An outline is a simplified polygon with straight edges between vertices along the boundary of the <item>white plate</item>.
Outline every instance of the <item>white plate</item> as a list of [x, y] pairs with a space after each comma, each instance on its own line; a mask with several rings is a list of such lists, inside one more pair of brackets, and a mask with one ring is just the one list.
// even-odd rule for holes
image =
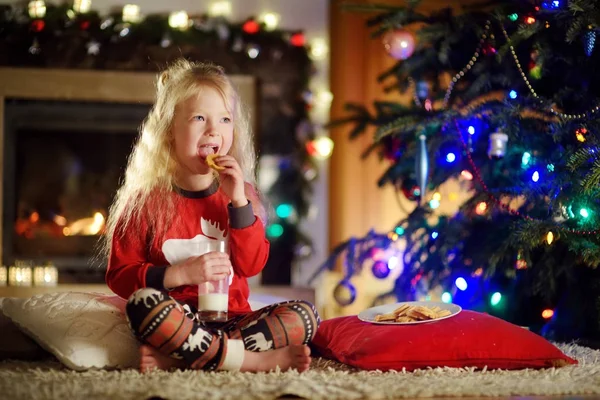
[[[462, 311], [461, 307], [457, 305], [448, 303], [427, 301], [414, 301], [412, 302], [404, 302], [373, 307], [363, 311], [358, 314], [358, 318], [363, 321], [375, 324], [398, 325], [408, 325], [430, 323], [453, 317]], [[412, 306], [424, 306], [429, 308], [436, 307], [436, 306], [443, 310], [447, 310], [451, 312], [450, 315], [436, 319], [410, 322], [375, 321], [375, 317], [380, 314], [385, 314], [390, 313], [399, 307], [404, 304]]]

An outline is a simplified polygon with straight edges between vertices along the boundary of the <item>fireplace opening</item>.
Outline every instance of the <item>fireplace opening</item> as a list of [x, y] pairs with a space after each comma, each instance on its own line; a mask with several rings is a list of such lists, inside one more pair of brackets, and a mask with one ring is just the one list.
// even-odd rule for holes
[[106, 262], [97, 256], [97, 243], [104, 231], [108, 210], [123, 175], [127, 160], [142, 121], [149, 109], [150, 105], [11, 100], [5, 103], [5, 130], [3, 180], [3, 264], [10, 265], [23, 260], [39, 266], [51, 261], [59, 270], [59, 282], [103, 282]]

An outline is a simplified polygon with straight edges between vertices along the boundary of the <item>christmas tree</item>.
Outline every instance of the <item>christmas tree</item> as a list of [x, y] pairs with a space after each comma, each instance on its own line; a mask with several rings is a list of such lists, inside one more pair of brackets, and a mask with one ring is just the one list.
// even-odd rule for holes
[[[517, 1], [504, 0], [466, 7], [456, 13], [450, 8], [426, 15], [418, 13], [416, 1], [403, 6], [366, 5], [347, 6], [356, 11], [376, 12], [369, 22], [375, 40], [381, 40], [390, 56], [398, 60], [394, 67], [382, 73], [379, 81], [390, 91], [411, 92], [412, 104], [379, 101], [371, 105], [347, 104], [347, 118], [331, 123], [351, 125], [351, 139], [375, 127], [372, 145], [365, 152], [365, 157], [375, 151], [388, 166], [377, 185], [392, 185], [403, 196], [419, 206], [386, 232], [370, 232], [363, 238], [352, 238], [336, 247], [319, 272], [335, 269], [337, 260], [343, 259], [344, 276], [335, 289], [334, 297], [341, 305], [353, 303], [357, 291], [351, 280], [364, 268], [371, 268], [374, 276], [385, 279], [398, 264], [404, 264], [391, 292], [379, 295], [374, 304], [411, 300], [428, 300], [434, 297], [470, 309], [488, 312], [558, 340], [594, 337], [600, 330], [600, 229], [600, 159], [598, 151], [600, 120], [600, 52], [594, 47], [600, 20], [600, 11], [593, 0]], [[449, 181], [456, 182], [467, 196], [455, 215], [438, 215], [437, 209], [445, 199], [438, 189]]]

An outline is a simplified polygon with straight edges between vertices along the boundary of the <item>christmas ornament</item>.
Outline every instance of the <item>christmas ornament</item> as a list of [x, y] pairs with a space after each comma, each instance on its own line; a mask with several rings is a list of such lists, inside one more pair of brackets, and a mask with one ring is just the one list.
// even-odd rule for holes
[[227, 25], [223, 23], [220, 23], [216, 25], [215, 30], [218, 36], [221, 41], [225, 41], [229, 39], [230, 33], [230, 31]]
[[259, 24], [253, 19], [249, 19], [243, 24], [242, 28], [245, 33], [250, 34], [256, 34], [259, 30]]
[[41, 52], [41, 48], [39, 44], [39, 42], [36, 37], [33, 41], [32, 45], [28, 50], [30, 54], [35, 55], [39, 54]]
[[541, 78], [542, 74], [542, 64], [539, 58], [539, 51], [534, 49], [531, 53], [531, 60], [529, 64], [529, 73], [530, 77], [537, 80]]
[[490, 43], [488, 42], [484, 44], [484, 45], [482, 48], [482, 54], [486, 55], [487, 56], [495, 55], [497, 52], [496, 48]]
[[194, 18], [193, 20], [193, 24], [194, 28], [200, 31], [207, 32], [208, 32], [212, 31], [214, 27], [213, 21], [215, 20], [204, 16], [200, 16], [202, 17]]
[[507, 149], [508, 135], [504, 133], [500, 132], [495, 132], [489, 136], [488, 156], [493, 159], [498, 159], [504, 157]]
[[34, 32], [41, 32], [45, 27], [45, 22], [42, 20], [39, 19], [37, 20], [32, 21], [31, 26], [31, 30]]
[[170, 46], [172, 44], [172, 40], [170, 35], [167, 33], [165, 33], [162, 38], [160, 44], [162, 48], [166, 48]]
[[419, 137], [419, 149], [415, 161], [415, 165], [417, 184], [419, 187], [419, 202], [422, 206], [425, 198], [427, 182], [428, 174], [428, 155], [426, 145], [426, 137], [423, 133]]
[[591, 56], [593, 52], [595, 46], [596, 36], [596, 32], [592, 30], [590, 30], [584, 34], [584, 49], [587, 56]]
[[415, 40], [413, 34], [403, 29], [396, 29], [385, 34], [383, 38], [383, 43], [385, 48], [389, 55], [398, 60], [404, 60], [410, 57], [413, 53], [415, 49]]
[[569, 219], [569, 213], [566, 206], [561, 206], [557, 208], [559, 209], [554, 210], [553, 214], [552, 219], [554, 222], [561, 223]]
[[246, 52], [249, 58], [254, 59], [256, 59], [260, 53], [260, 48], [258, 45], [254, 44], [251, 43], [246, 46]]
[[313, 249], [308, 245], [304, 244], [300, 244], [295, 247], [295, 253], [297, 257], [302, 258], [306, 258], [310, 257], [313, 253]]
[[300, 33], [296, 33], [291, 36], [290, 41], [291, 44], [296, 47], [303, 47], [305, 44], [305, 37], [303, 33], [299, 32]]
[[515, 264], [515, 268], [518, 270], [522, 270], [527, 268], [527, 262], [523, 259], [521, 250], [520, 252], [519, 250], [517, 257], [516, 263]]
[[316, 169], [311, 165], [307, 164], [306, 163], [303, 167], [302, 172], [304, 177], [308, 182], [312, 181], [316, 178], [318, 174]]
[[86, 46], [87, 50], [87, 53], [90, 55], [98, 55], [100, 50], [100, 43], [94, 40], [89, 41]]
[[280, 61], [283, 56], [283, 52], [281, 50], [277, 49], [272, 49], [271, 54], [272, 59], [276, 61]]
[[415, 180], [413, 179], [404, 179], [400, 185], [400, 189], [403, 194], [407, 199], [411, 201], [415, 201], [419, 199], [420, 195], [420, 189]]
[[376, 261], [375, 263], [374, 261], [372, 268], [372, 272], [375, 277], [379, 279], [384, 279], [389, 276], [389, 275], [391, 271], [386, 262], [384, 261]]
[[105, 30], [114, 24], [114, 18], [110, 17], [109, 17], [107, 18], [106, 18], [101, 22], [100, 27], [103, 30]]
[[232, 51], [236, 52], [240, 52], [242, 51], [244, 47], [244, 43], [241, 37], [237, 36], [234, 40], [232, 46]]
[[356, 297], [356, 288], [347, 280], [343, 280], [338, 284], [334, 290], [334, 298], [337, 303], [343, 306], [347, 306], [351, 304], [355, 301]]
[[430, 85], [429, 82], [425, 81], [420, 81], [416, 83], [415, 90], [417, 97], [422, 101], [428, 98], [430, 89]]

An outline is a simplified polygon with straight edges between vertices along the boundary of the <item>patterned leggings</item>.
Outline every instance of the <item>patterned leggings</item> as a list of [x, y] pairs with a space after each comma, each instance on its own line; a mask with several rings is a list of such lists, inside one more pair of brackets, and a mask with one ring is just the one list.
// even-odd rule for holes
[[137, 290], [129, 299], [126, 307], [126, 311], [132, 333], [142, 342], [155, 348], [162, 354], [183, 361], [193, 369], [216, 370], [222, 366], [227, 349], [228, 340], [234, 339], [243, 340], [244, 348], [250, 351], [263, 351], [280, 348], [294, 344], [308, 344], [315, 335], [320, 319], [313, 305], [304, 301], [290, 301], [271, 305], [247, 314], [237, 316], [221, 324], [208, 326], [198, 321], [194, 312], [187, 304], [183, 306], [164, 292], [149, 288]]

